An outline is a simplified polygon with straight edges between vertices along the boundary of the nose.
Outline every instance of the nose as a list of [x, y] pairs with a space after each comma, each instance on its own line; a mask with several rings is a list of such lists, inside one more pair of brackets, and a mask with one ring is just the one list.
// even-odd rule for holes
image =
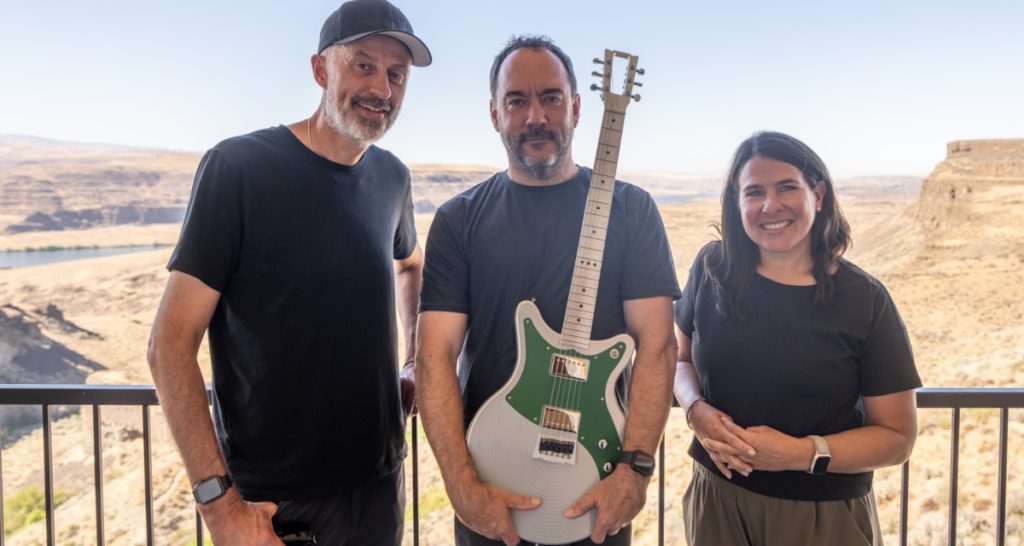
[[779, 210], [781, 207], [781, 201], [777, 195], [773, 192], [767, 192], [764, 198], [763, 203], [763, 212], [773, 212]]
[[547, 121], [546, 114], [539, 100], [531, 100], [528, 107], [526, 123], [528, 127], [545, 126]]
[[391, 97], [392, 93], [391, 86], [387, 71], [380, 71], [371, 78], [369, 90], [374, 96], [383, 99], [387, 99]]

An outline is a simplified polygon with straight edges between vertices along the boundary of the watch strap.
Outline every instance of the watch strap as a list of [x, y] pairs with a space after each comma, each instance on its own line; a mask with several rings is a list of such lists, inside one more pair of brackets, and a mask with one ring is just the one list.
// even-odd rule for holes
[[818, 435], [809, 435], [808, 437], [812, 442], [814, 446], [816, 455], [830, 455], [829, 447], [825, 439]]

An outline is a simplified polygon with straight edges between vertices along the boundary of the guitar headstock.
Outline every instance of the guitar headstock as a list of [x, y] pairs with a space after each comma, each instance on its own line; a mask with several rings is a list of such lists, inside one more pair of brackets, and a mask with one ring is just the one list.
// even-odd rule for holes
[[[644, 70], [638, 67], [638, 56], [614, 50], [606, 49], [604, 55], [604, 59], [594, 58], [593, 62], [602, 66], [602, 71], [595, 71], [591, 74], [601, 79], [601, 84], [591, 84], [591, 90], [601, 90], [601, 98], [607, 108], [612, 108], [624, 112], [631, 100], [640, 101], [640, 95], [632, 93], [634, 86], [641, 87], [643, 83], [635, 81], [635, 76], [644, 74]], [[626, 60], [627, 64], [621, 93], [612, 91], [613, 62], [616, 57]]]

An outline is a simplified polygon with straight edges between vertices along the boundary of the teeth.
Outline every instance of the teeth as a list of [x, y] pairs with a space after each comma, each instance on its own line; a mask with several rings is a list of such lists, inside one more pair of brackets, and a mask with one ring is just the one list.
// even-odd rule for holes
[[359, 106], [365, 109], [375, 112], [383, 112], [391, 110], [388, 106], [378, 107], [370, 106], [365, 104], [360, 103]]
[[773, 223], [766, 224], [762, 224], [763, 228], [770, 230], [779, 229], [789, 224], [789, 221], [781, 221]]

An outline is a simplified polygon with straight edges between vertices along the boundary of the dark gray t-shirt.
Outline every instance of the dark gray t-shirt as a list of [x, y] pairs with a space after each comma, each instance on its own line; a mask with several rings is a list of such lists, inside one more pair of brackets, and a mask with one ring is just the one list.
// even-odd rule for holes
[[[561, 330], [590, 181], [591, 169], [581, 168], [576, 176], [557, 185], [538, 187], [513, 183], [503, 171], [449, 201], [437, 211], [428, 236], [420, 311], [453, 311], [468, 315], [467, 336], [459, 368], [467, 428], [479, 407], [510, 378], [517, 356], [514, 316], [519, 301], [534, 299], [546, 323], [556, 331]], [[622, 301], [659, 296], [680, 297], [667, 237], [656, 204], [646, 192], [630, 184], [616, 180], [591, 339], [604, 339], [626, 331]]]
[[223, 141], [208, 152], [199, 166], [181, 236], [168, 267], [192, 275], [222, 294], [209, 328], [215, 394], [214, 414], [218, 435], [233, 478], [243, 496], [253, 501], [313, 498], [375, 481], [400, 467], [404, 454], [404, 418], [398, 388], [393, 260], [410, 256], [416, 242], [408, 169], [390, 153], [372, 146], [355, 167], [333, 163], [307, 150], [286, 127], [279, 126]]
[[[716, 310], [714, 292], [704, 278], [703, 257], [721, 244], [716, 242], [704, 247], [693, 264], [682, 298], [676, 303], [676, 324], [692, 341], [692, 355], [704, 398], [713, 406], [727, 414], [740, 426], [766, 425], [793, 436], [828, 435], [864, 425], [862, 396], [879, 396], [921, 387], [905, 327], [892, 300], [880, 282], [844, 259], [834, 275], [834, 302], [829, 310], [814, 302], [816, 286], [789, 286], [755, 275], [750, 286], [743, 319], [723, 320]], [[733, 473], [732, 483], [763, 495], [796, 500], [836, 500], [856, 498], [869, 493], [873, 473], [812, 475], [795, 471], [776, 472], [755, 471], [748, 477]], [[715, 474], [719, 472], [701, 445], [694, 440], [688, 453]]]

